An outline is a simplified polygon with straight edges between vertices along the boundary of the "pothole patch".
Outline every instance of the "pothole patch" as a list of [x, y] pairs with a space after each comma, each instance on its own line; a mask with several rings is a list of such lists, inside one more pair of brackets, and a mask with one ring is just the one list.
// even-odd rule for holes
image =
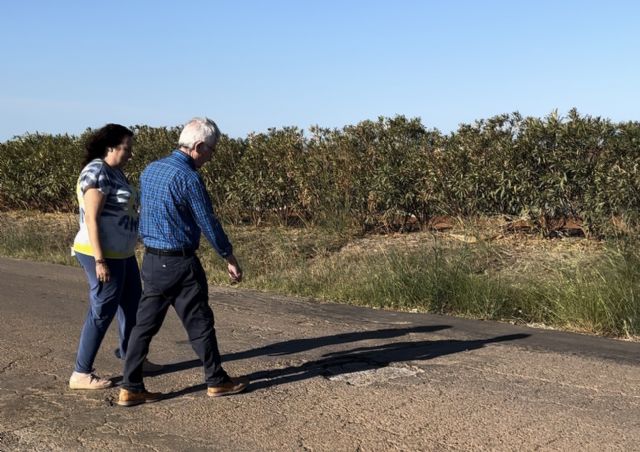
[[346, 363], [341, 365], [328, 367], [323, 375], [330, 381], [344, 382], [354, 386], [366, 386], [383, 383], [399, 378], [405, 377], [412, 377], [424, 371], [418, 368], [388, 366], [371, 368], [371, 365], [367, 365], [363, 371], [364, 363]]

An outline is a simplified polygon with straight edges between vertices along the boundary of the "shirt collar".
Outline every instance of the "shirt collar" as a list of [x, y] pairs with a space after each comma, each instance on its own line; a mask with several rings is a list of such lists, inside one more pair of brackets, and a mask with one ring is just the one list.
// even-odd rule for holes
[[173, 151], [172, 156], [179, 161], [188, 164], [191, 168], [195, 170], [195, 163], [193, 159], [189, 156], [177, 149]]

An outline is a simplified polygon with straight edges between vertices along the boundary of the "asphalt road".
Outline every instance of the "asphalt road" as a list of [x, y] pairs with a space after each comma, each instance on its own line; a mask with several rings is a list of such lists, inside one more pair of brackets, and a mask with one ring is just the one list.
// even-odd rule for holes
[[[175, 313], [171, 312], [151, 348], [150, 360], [168, 365], [162, 372], [145, 378], [148, 389], [168, 393], [165, 401], [126, 409], [113, 404], [119, 390], [70, 391], [66, 383], [72, 370], [79, 332], [87, 308], [85, 279], [79, 268], [0, 259], [0, 450], [328, 450], [640, 450], [640, 344], [559, 332], [431, 315], [391, 312], [267, 295], [251, 291], [211, 288], [209, 297], [215, 313], [219, 341], [228, 372], [250, 376], [253, 382], [247, 393], [218, 399], [207, 398], [201, 369]], [[113, 324], [95, 363], [100, 375], [119, 378], [122, 364], [111, 353], [118, 342]]]

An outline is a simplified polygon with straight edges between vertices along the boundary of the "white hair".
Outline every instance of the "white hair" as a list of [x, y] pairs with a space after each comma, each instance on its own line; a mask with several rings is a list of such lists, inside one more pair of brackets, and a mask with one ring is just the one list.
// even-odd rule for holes
[[184, 147], [188, 149], [192, 149], [198, 141], [202, 141], [212, 146], [215, 146], [221, 134], [219, 129], [215, 122], [208, 118], [195, 117], [186, 123], [180, 135], [178, 143], [179, 147]]

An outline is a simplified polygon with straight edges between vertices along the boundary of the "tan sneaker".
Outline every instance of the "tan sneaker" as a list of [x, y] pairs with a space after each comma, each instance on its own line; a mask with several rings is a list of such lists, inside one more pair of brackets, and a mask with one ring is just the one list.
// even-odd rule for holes
[[69, 388], [75, 390], [92, 390], [105, 389], [110, 387], [114, 384], [111, 380], [105, 379], [98, 376], [94, 373], [82, 373], [74, 371], [69, 380]]
[[156, 402], [162, 399], [163, 395], [162, 393], [155, 393], [149, 392], [145, 390], [141, 392], [136, 392], [121, 388], [118, 401], [116, 403], [121, 406], [125, 406], [125, 407], [137, 405], [145, 403], [151, 403]]
[[210, 386], [207, 391], [207, 395], [211, 397], [219, 397], [234, 394], [241, 392], [248, 386], [250, 382], [249, 378], [245, 377], [237, 377], [235, 378], [231, 378], [226, 382], [216, 386]]

